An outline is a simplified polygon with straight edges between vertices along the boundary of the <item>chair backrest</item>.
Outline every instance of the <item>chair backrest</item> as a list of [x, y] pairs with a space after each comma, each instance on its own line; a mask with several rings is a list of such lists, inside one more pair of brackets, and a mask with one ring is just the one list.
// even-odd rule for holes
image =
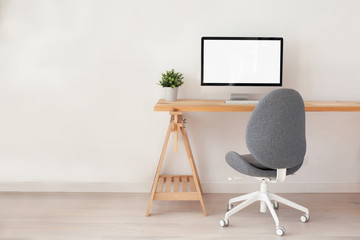
[[296, 91], [292, 89], [277, 89], [266, 95], [256, 106], [251, 116], [247, 127], [246, 136], [246, 143], [250, 152], [259, 163], [266, 167], [275, 169], [282, 168], [290, 168], [302, 164], [306, 150], [305, 125], [305, 109], [303, 100], [300, 94]]

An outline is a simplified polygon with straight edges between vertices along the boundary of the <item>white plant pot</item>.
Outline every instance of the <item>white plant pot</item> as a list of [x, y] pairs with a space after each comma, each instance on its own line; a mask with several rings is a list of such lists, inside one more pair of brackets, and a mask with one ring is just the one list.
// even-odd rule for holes
[[168, 101], [172, 102], [177, 100], [178, 88], [179, 87], [174, 88], [168, 87], [164, 87], [165, 95], [165, 100]]

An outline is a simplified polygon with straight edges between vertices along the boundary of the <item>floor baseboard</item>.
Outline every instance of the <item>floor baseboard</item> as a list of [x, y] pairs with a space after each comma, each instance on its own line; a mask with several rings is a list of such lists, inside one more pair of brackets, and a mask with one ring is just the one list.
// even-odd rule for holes
[[[106, 183], [74, 182], [0, 182], [0, 191], [3, 192], [124, 192], [143, 193], [150, 192], [151, 188], [151, 185], [147, 183]], [[356, 193], [360, 192], [360, 183], [282, 183], [280, 184], [269, 184], [269, 191], [284, 193], [336, 193], [349, 192]], [[259, 187], [259, 183], [202, 183], [203, 193], [246, 193], [256, 191]]]

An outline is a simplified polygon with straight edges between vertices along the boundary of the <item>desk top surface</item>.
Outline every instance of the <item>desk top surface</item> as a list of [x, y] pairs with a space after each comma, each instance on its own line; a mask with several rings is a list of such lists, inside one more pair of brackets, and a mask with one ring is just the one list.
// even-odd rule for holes
[[[183, 99], [179, 99], [174, 102], [168, 102], [161, 98], [154, 107], [154, 111], [168, 111], [191, 112], [251, 112], [255, 108], [256, 104], [226, 104], [224, 100], [203, 100]], [[360, 101], [305, 101], [305, 111], [322, 112], [356, 112], [360, 111]]]

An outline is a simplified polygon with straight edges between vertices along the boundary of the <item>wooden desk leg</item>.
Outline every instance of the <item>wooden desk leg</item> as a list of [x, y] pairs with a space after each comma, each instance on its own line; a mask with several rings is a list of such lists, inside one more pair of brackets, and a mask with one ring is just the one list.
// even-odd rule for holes
[[178, 152], [178, 128], [177, 130], [178, 126], [177, 125], [178, 121], [178, 117], [179, 115], [177, 114], [172, 116], [174, 116], [174, 130], [175, 140], [174, 138], [175, 146], [174, 151], [177, 152]]
[[[152, 187], [151, 194], [147, 210], [146, 215], [147, 216], [149, 216], [150, 211], [156, 188], [160, 173], [161, 168], [162, 166], [166, 151], [170, 135], [171, 131], [171, 124], [170, 122], [168, 129], [165, 139], [165, 141], [162, 150], [156, 173]], [[172, 116], [170, 121], [172, 121], [173, 117]]]
[[[207, 216], [202, 196], [202, 191], [198, 175], [190, 145], [188, 137], [186, 132], [184, 128], [184, 123], [181, 112], [170, 112], [171, 117], [168, 129], [160, 158], [153, 183], [149, 202], [146, 214], [146, 216], [149, 216], [152, 203], [153, 200], [169, 200], [192, 201], [200, 201], [202, 209], [204, 215]], [[181, 175], [176, 176], [174, 175], [160, 175], [161, 168], [163, 163], [169, 139], [171, 131], [175, 133], [175, 151], [177, 151], [177, 141], [178, 133], [181, 132], [189, 160], [192, 172], [192, 175], [181, 176]], [[181, 177], [181, 183], [182, 185], [181, 192], [179, 192], [180, 179]], [[166, 186], [163, 192], [163, 188], [164, 180]], [[173, 190], [171, 187], [173, 184]]]
[[192, 172], [196, 188], [197, 194], [198, 192], [198, 197], [201, 205], [204, 216], [207, 216], [202, 196], [202, 190], [197, 171], [193, 156], [190, 145], [186, 130], [182, 127], [181, 126], [181, 131], [183, 138], [183, 139], [188, 156]]

